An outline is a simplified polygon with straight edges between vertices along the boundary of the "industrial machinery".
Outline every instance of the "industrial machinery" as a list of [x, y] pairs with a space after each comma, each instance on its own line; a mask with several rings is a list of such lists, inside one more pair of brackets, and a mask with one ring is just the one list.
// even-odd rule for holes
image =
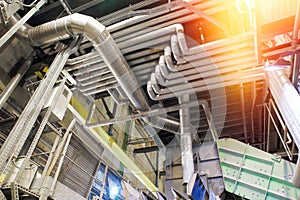
[[0, 146], [0, 199], [90, 199], [207, 199], [211, 200], [226, 199], [300, 199], [300, 160], [298, 155], [300, 144], [300, 125], [299, 68], [300, 64], [299, 35], [300, 0], [275, 1], [271, 0], [131, 0], [124, 1], [108, 0], [0, 0]]

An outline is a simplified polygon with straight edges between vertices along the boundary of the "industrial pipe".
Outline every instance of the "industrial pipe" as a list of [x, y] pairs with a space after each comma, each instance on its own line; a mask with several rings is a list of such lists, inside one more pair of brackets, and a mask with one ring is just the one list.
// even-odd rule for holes
[[182, 162], [183, 178], [183, 184], [186, 185], [188, 184], [194, 172], [193, 149], [192, 151], [192, 137], [190, 119], [190, 111], [189, 113], [190, 108], [187, 104], [190, 100], [189, 95], [183, 95], [178, 98], [179, 103], [181, 106], [180, 113], [179, 111], [180, 117], [180, 126], [181, 146], [181, 158]]
[[[52, 21], [29, 30], [28, 35], [32, 44], [38, 46], [58, 41], [64, 39], [66, 39], [74, 35], [83, 34], [93, 45], [96, 51], [100, 54], [117, 81], [132, 104], [135, 108], [141, 111], [145, 111], [150, 110], [150, 106], [147, 97], [138, 83], [137, 79], [128, 65], [124, 57], [105, 27], [96, 20], [94, 18], [79, 14], [74, 14]], [[155, 127], [160, 129], [164, 129], [168, 131], [177, 133], [179, 128], [179, 123], [168, 118], [160, 117], [156, 117], [151, 119], [147, 118], [144, 118], [145, 122], [150, 124]]]
[[[300, 106], [299, 104], [300, 100], [300, 96], [287, 76], [287, 74], [284, 69], [285, 68], [279, 69], [271, 66], [265, 69], [265, 73], [267, 78], [267, 82], [276, 103], [289, 130], [298, 149], [300, 149], [300, 139], [299, 135], [300, 131]], [[296, 166], [294, 175], [293, 182], [295, 186], [300, 187], [300, 164], [299, 159]]]
[[34, 59], [35, 53], [32, 53], [25, 63], [21, 66], [17, 73], [10, 81], [0, 95], [0, 109], [1, 109], [6, 101], [10, 96], [18, 85], [25, 73], [31, 65]]
[[1, 37], [0, 42], [0, 47], [1, 47], [6, 43], [8, 39], [10, 39], [12, 35], [14, 35], [20, 28], [20, 35], [27, 37], [25, 33], [21, 31], [27, 30], [26, 29], [26, 26], [24, 25], [27, 21], [29, 19], [48, 1], [46, 0], [41, 0], [28, 12], [27, 12], [25, 16], [19, 20], [16, 21], [14, 17], [11, 19], [14, 21], [11, 21], [12, 25], [12, 27]]

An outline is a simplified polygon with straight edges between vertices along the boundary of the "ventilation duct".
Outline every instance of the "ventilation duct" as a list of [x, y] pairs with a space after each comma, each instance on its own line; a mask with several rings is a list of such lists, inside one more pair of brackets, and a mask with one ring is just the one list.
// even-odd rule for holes
[[[32, 44], [36, 46], [39, 46], [65, 39], [81, 34], [87, 38], [93, 45], [95, 49], [101, 56], [113, 75], [133, 106], [139, 111], [150, 111], [150, 106], [148, 100], [144, 92], [140, 86], [134, 74], [127, 63], [122, 53], [105, 27], [92, 17], [80, 14], [74, 14], [58, 19], [30, 29], [28, 32], [28, 37]], [[158, 116], [156, 117], [151, 117], [151, 119], [147, 117], [143, 119], [146, 123], [154, 127], [174, 133], [179, 133], [179, 122], [171, 118], [167, 117]], [[155, 137], [156, 142], [162, 144], [159, 137]]]

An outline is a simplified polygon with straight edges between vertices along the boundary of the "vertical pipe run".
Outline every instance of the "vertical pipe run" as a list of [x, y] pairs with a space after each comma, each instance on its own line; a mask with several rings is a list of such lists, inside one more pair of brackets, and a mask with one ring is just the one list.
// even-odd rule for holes
[[[293, 31], [292, 46], [292, 50], [294, 50], [297, 48], [298, 38], [299, 27], [300, 19], [300, 0], [298, 0], [296, 12], [295, 18]], [[298, 80], [300, 64], [299, 59], [300, 61], [299, 55], [294, 55], [292, 58], [293, 69], [292, 78], [292, 82], [295, 88], [297, 88], [298, 84]]]
[[[187, 185], [191, 178], [194, 172], [193, 152], [192, 149], [192, 136], [191, 132], [190, 115], [189, 108], [188, 104], [185, 104], [188, 106], [182, 106], [180, 110], [180, 123], [181, 143], [181, 158], [182, 162], [183, 178], [183, 185]], [[178, 98], [179, 102], [179, 104], [188, 103], [189, 102], [189, 95], [183, 95]]]
[[245, 143], [248, 143], [247, 125], [246, 123], [247, 123], [246, 119], [245, 106], [244, 91], [244, 87], [242, 82], [240, 85], [240, 91], [241, 105], [242, 113], [243, 123], [243, 127], [244, 133]]
[[299, 25], [300, 21], [300, 0], [298, 0], [296, 12], [294, 24], [293, 33], [292, 44], [292, 48], [293, 50], [297, 48], [298, 36], [299, 27], [300, 23]]

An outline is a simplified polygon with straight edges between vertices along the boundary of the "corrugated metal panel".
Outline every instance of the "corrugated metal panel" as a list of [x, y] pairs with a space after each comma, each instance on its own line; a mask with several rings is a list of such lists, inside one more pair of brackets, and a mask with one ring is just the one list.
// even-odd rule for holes
[[[59, 178], [59, 181], [70, 188], [78, 193], [83, 196], [86, 197], [89, 192], [93, 179], [94, 178], [90, 176], [95, 174], [99, 162], [84, 146], [79, 140], [73, 137], [68, 148], [66, 155], [67, 158], [65, 158]], [[85, 172], [82, 170], [84, 168]]]
[[256, 0], [259, 8], [257, 9], [260, 11], [261, 19], [261, 23], [262, 25], [270, 23], [286, 18], [290, 17], [295, 15], [297, 6], [297, 0]]

